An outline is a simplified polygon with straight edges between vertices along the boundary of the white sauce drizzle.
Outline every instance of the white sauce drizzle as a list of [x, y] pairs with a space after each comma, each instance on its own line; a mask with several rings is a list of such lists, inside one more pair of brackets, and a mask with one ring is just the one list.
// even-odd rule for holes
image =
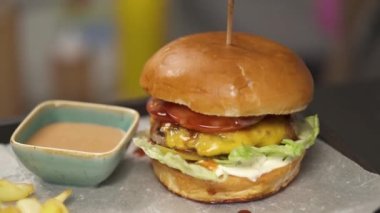
[[288, 160], [283, 160], [282, 158], [278, 157], [264, 157], [260, 160], [259, 160], [253, 164], [248, 166], [232, 166], [218, 165], [218, 167], [215, 172], [216, 172], [217, 176], [221, 176], [225, 174], [231, 175], [239, 177], [244, 177], [249, 179], [252, 181], [256, 181], [260, 176], [273, 170], [284, 166], [290, 163], [292, 161]]

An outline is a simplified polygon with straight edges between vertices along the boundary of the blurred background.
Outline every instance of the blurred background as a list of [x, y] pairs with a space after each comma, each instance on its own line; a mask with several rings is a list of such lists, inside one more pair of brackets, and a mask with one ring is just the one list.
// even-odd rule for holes
[[[226, 23], [226, 0], [115, 0], [111, 1], [97, 0], [39, 0], [29, 1], [23, 0], [0, 0], [0, 120], [23, 115], [39, 102], [49, 99], [64, 99], [108, 103], [113, 103], [129, 100], [141, 100], [146, 96], [139, 86], [138, 79], [144, 62], [162, 45], [176, 38], [193, 33], [207, 31], [224, 31]], [[348, 84], [380, 77], [380, 0], [295, 0], [289, 1], [267, 0], [236, 0], [235, 5], [234, 30], [248, 32], [264, 36], [277, 41], [291, 48], [303, 58], [315, 77], [317, 87], [322, 86]]]

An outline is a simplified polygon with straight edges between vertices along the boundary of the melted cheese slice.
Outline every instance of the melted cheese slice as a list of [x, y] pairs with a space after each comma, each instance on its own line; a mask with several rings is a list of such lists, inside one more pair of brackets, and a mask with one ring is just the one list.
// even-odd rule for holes
[[199, 156], [214, 156], [224, 154], [229, 154], [234, 149], [242, 145], [258, 146], [257, 147], [280, 143], [282, 139], [289, 138], [289, 121], [284, 117], [271, 117], [265, 119], [249, 128], [243, 130], [231, 132], [213, 134], [199, 133], [192, 134], [184, 128], [165, 125], [160, 129], [165, 135], [165, 140], [166, 146], [179, 150], [195, 150]]

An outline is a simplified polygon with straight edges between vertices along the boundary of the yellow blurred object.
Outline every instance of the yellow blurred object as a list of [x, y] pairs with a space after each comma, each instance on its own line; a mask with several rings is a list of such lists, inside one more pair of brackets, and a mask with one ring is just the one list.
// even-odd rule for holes
[[162, 46], [166, 29], [166, 0], [117, 0], [116, 4], [118, 31], [118, 48], [119, 82], [119, 98], [124, 99], [129, 99], [138, 98], [144, 96], [144, 92], [139, 85], [139, 76], [144, 64], [149, 57]]
[[34, 188], [32, 184], [17, 183], [13, 183], [3, 179], [0, 179], [0, 201], [8, 202], [12, 201], [16, 201], [27, 197], [33, 193], [34, 192]]
[[22, 199], [18, 201], [17, 200], [16, 206], [21, 213], [40, 213], [41, 209], [41, 205], [39, 201], [35, 198], [24, 198], [26, 199]]
[[68, 213], [68, 211], [64, 204], [62, 202], [58, 202], [60, 201], [53, 199], [51, 199], [47, 201], [43, 204], [41, 211], [41, 213]]
[[53, 198], [48, 200], [43, 204], [41, 209], [41, 213], [67, 213], [69, 212], [65, 205], [64, 206], [64, 201], [72, 194], [72, 190], [70, 189], [66, 189], [65, 191]]
[[[26, 198], [34, 192], [34, 188], [32, 184], [14, 183], [0, 178], [0, 213], [67, 213], [69, 212], [67, 208], [64, 204], [64, 202], [72, 193], [72, 189], [67, 189], [55, 197], [48, 200], [41, 205], [39, 201], [35, 198]], [[17, 201], [16, 206], [5, 206], [1, 203], [4, 202], [10, 202]]]
[[1, 208], [0, 209], [0, 213], [21, 213], [21, 212], [17, 207], [13, 206], [7, 206], [9, 207]]
[[54, 199], [61, 202], [62, 203], [69, 197], [71, 196], [72, 192], [72, 190], [71, 189], [67, 189], [61, 193], [54, 198], [52, 199]]

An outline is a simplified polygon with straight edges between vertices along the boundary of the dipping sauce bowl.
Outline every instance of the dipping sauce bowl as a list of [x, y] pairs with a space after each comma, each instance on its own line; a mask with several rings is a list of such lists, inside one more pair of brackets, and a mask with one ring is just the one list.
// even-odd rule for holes
[[[11, 137], [11, 146], [16, 155], [26, 168], [45, 181], [58, 184], [78, 186], [96, 186], [107, 178], [114, 170], [123, 158], [129, 143], [137, 128], [139, 118], [139, 114], [134, 110], [129, 108], [106, 105], [88, 103], [69, 101], [54, 100], [44, 102], [35, 107], [25, 119], [21, 123]], [[58, 122], [82, 123], [99, 125], [109, 127], [117, 128], [125, 132], [120, 141], [110, 150], [103, 152], [91, 152], [57, 148], [53, 146], [49, 147], [27, 144], [28, 140], [40, 129], [50, 124], [60, 123]]]

